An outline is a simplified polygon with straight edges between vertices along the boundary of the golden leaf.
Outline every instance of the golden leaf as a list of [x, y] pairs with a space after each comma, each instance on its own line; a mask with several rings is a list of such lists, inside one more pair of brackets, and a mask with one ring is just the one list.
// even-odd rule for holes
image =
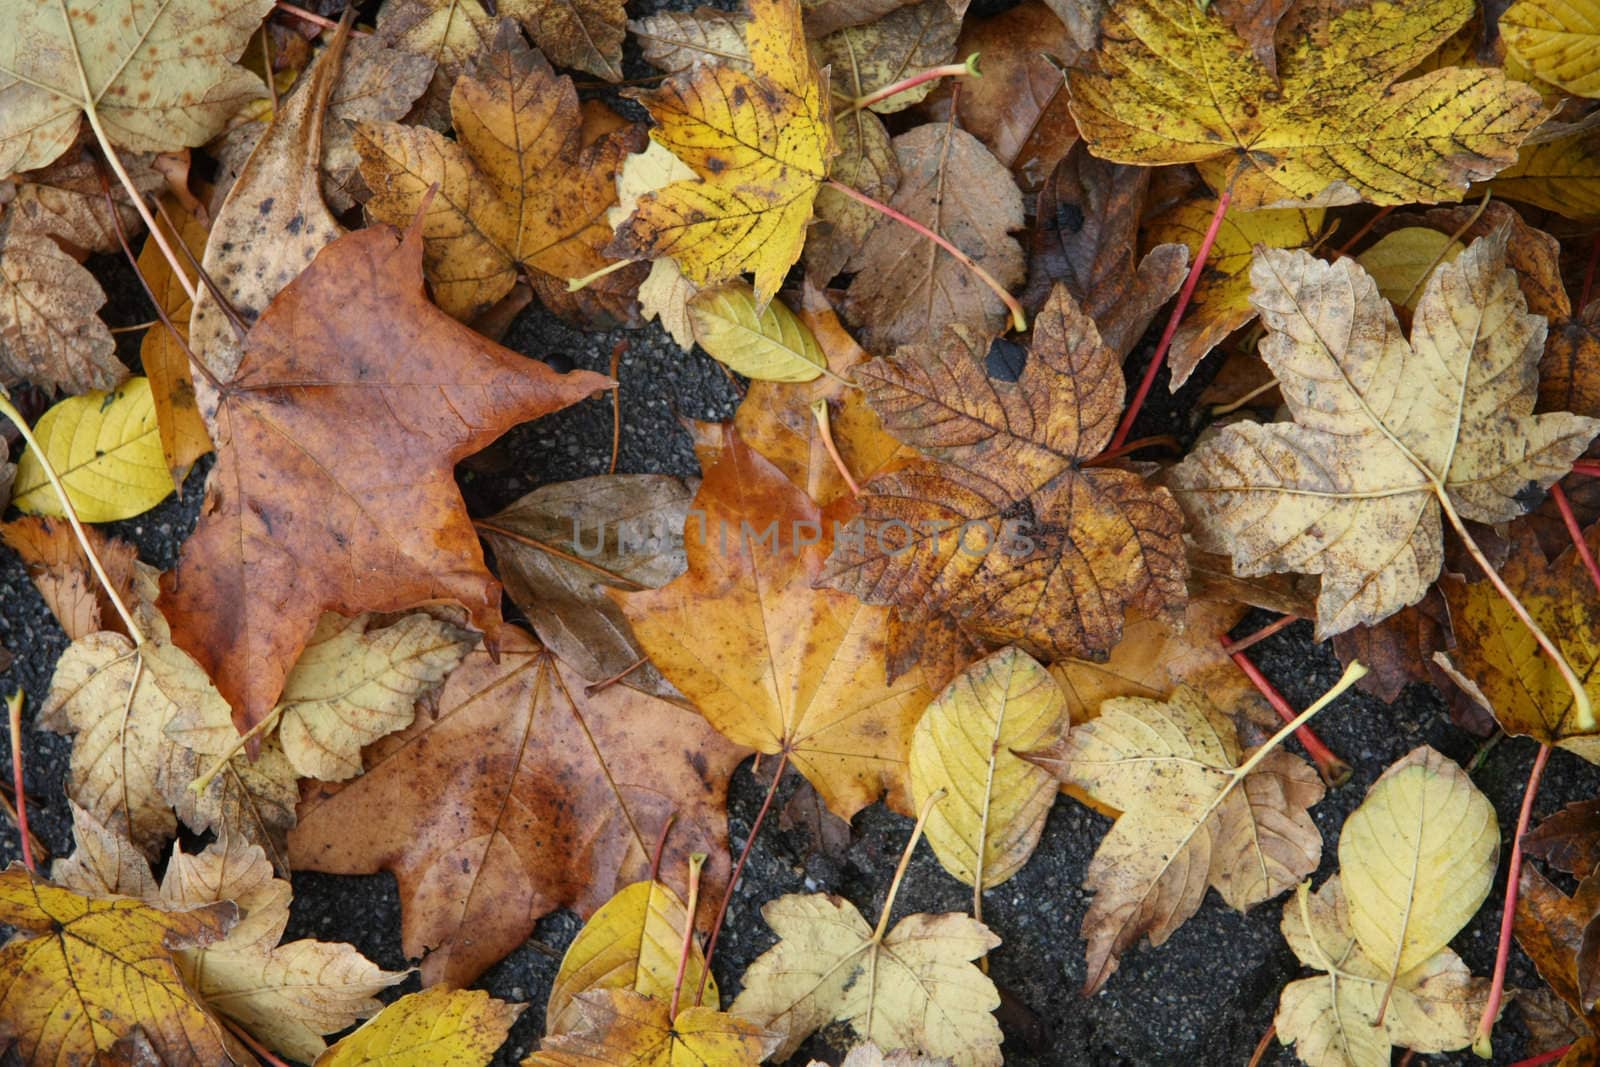
[[400, 998], [317, 1058], [314, 1067], [404, 1067], [409, 1064], [426, 1064], [430, 1067], [487, 1067], [526, 1005], [507, 1003], [479, 990], [459, 990], [437, 987]]
[[687, 303], [695, 339], [706, 352], [738, 373], [752, 379], [802, 384], [820, 377], [827, 362], [809, 329], [780, 301], [772, 301], [759, 311], [753, 291], [744, 283], [733, 283], [697, 294]]
[[1600, 97], [1600, 4], [1592, 0], [1519, 0], [1504, 11], [1498, 22], [1500, 35], [1509, 54], [1519, 60], [1537, 77], [1577, 96]]
[[585, 1018], [582, 1030], [545, 1038], [540, 1049], [522, 1061], [522, 1067], [609, 1067], [620, 1063], [635, 1067], [689, 1067], [756, 1064], [767, 1058], [777, 1040], [758, 1026], [708, 1007], [686, 1007], [674, 1018], [669, 1018], [669, 1000], [643, 996], [630, 990], [604, 989], [579, 994], [576, 1001]]

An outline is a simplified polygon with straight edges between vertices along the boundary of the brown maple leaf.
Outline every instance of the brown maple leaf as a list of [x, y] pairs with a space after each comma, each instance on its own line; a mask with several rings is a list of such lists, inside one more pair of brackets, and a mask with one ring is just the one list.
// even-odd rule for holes
[[580, 370], [564, 376], [488, 341], [428, 303], [421, 279], [422, 235], [379, 225], [333, 241], [272, 303], [250, 331], [239, 369], [220, 391], [216, 428], [217, 459], [197, 529], [185, 544], [178, 568], [163, 579], [161, 607], [172, 624], [173, 638], [205, 667], [229, 702], [242, 731], [261, 721], [277, 701], [284, 679], [323, 612], [398, 611], [431, 600], [458, 601], [492, 643], [500, 626], [499, 585], [489, 573], [453, 477], [454, 464], [515, 426], [607, 388], [610, 379]]

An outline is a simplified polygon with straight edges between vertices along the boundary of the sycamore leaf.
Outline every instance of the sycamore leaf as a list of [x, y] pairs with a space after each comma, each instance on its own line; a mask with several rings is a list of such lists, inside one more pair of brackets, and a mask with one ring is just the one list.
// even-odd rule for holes
[[1438, 265], [1452, 262], [1466, 247], [1448, 235], [1426, 227], [1406, 227], [1388, 233], [1356, 257], [1357, 261], [1377, 284], [1381, 295], [1392, 303], [1414, 313], [1428, 277]]
[[835, 1020], [846, 1022], [859, 1038], [890, 1048], [915, 1050], [949, 1058], [963, 1067], [1000, 1067], [1001, 1031], [992, 1013], [1001, 1001], [992, 981], [971, 963], [999, 945], [1001, 940], [980, 922], [960, 913], [910, 915], [885, 934], [886, 923], [874, 932], [851, 903], [831, 894], [790, 894], [764, 904], [761, 915], [781, 940], [747, 967], [742, 979], [743, 990], [728, 1010], [783, 1036], [774, 1057], [786, 1060], [811, 1033]]
[[27, 381], [48, 389], [80, 393], [90, 389], [111, 389], [128, 376], [128, 370], [116, 357], [114, 339], [97, 313], [107, 300], [103, 289], [91, 273], [63, 251], [48, 234], [22, 226], [17, 212], [7, 212], [0, 220], [0, 387]]
[[1592, 0], [1519, 0], [1502, 13], [1498, 22], [1500, 35], [1510, 55], [1521, 61], [1534, 75], [1576, 96], [1600, 98], [1600, 5]]
[[[1008, 290], [1023, 281], [1025, 266], [1020, 244], [1009, 234], [1024, 225], [1021, 195], [1007, 171], [974, 136], [950, 122], [919, 126], [894, 138], [893, 149], [902, 176], [889, 206], [953, 241]], [[1005, 307], [996, 294], [942, 248], [899, 222], [881, 217], [845, 269], [854, 274], [843, 309], [848, 320], [863, 327], [862, 344], [877, 354], [904, 344], [934, 342], [949, 324], [959, 323], [975, 334], [994, 334], [1007, 315]]]
[[1347, 258], [1330, 266], [1303, 252], [1264, 251], [1252, 269], [1255, 303], [1269, 331], [1259, 350], [1276, 376], [1296, 423], [1234, 424], [1202, 441], [1169, 479], [1202, 547], [1231, 554], [1236, 572], [1245, 575], [1290, 570], [1323, 575], [1316, 620], [1319, 639], [1376, 620], [1420, 599], [1439, 572], [1443, 557], [1441, 517], [1503, 523], [1532, 508], [1540, 491], [1565, 473], [1600, 427], [1600, 421], [1568, 414], [1532, 415], [1545, 322], [1528, 313], [1514, 273], [1505, 266], [1506, 238], [1504, 231], [1475, 241], [1458, 259], [1433, 273], [1419, 302], [1409, 345], [1373, 279]]
[[1371, 788], [1361, 806], [1348, 817], [1340, 834], [1339, 857], [1344, 894], [1348, 902], [1350, 927], [1363, 952], [1377, 965], [1385, 979], [1403, 975], [1438, 954], [1477, 911], [1492, 887], [1499, 849], [1499, 829], [1494, 808], [1458, 765], [1423, 745], [1390, 766]]
[[1094, 801], [1122, 813], [1097, 849], [1083, 884], [1096, 895], [1083, 921], [1088, 967], [1084, 993], [1097, 991], [1117, 968], [1120, 956], [1143, 936], [1159, 946], [1198, 909], [1208, 884], [1240, 912], [1281, 893], [1317, 868], [1322, 839], [1307, 810], [1325, 795], [1322, 783], [1308, 763], [1279, 748], [1242, 775], [1245, 753], [1234, 722], [1199, 691], [1181, 685], [1166, 703], [1134, 696], [1106, 701], [1096, 720], [1074, 727], [1057, 749], [1031, 757]]
[[[957, 53], [956, 41], [962, 23], [944, 0], [923, 0], [900, 7], [869, 23], [840, 29], [815, 40], [812, 53], [818, 66], [831, 69], [832, 88], [839, 104], [847, 104], [895, 84], [925, 69], [951, 62]], [[881, 115], [904, 110], [924, 100], [936, 86], [930, 81], [872, 103], [869, 109]]]
[[1525, 864], [1521, 870], [1514, 926], [1516, 938], [1550, 988], [1592, 1032], [1600, 1025], [1600, 1012], [1596, 1011], [1597, 945], [1600, 929], [1595, 920], [1600, 911], [1600, 878], [1591, 875], [1581, 880], [1570, 897], [1550, 882], [1533, 864]]
[[75, 847], [71, 855], [54, 861], [51, 868], [51, 880], [61, 887], [85, 896], [96, 897], [122, 896], [150, 901], [157, 896], [158, 886], [145, 856], [126, 836], [109, 828], [88, 810], [69, 799]]
[[498, 583], [489, 575], [453, 476], [455, 462], [493, 441], [511, 426], [565, 406], [609, 386], [609, 379], [580, 370], [565, 376], [486, 340], [429, 304], [421, 283], [422, 241], [415, 228], [403, 236], [381, 224], [339, 238], [279, 296], [250, 332], [244, 362], [222, 391], [216, 424], [218, 453], [199, 525], [184, 545], [178, 568], [164, 577], [161, 603], [177, 644], [195, 656], [230, 703], [243, 730], [260, 722], [278, 701], [285, 677], [323, 612], [397, 611], [440, 598], [460, 602], [492, 643], [500, 622]]
[[460, 990], [439, 987], [403, 996], [318, 1057], [314, 1067], [405, 1067], [410, 1064], [426, 1064], [430, 1067], [487, 1067], [526, 1006], [499, 1000], [480, 990]]
[[[670, 886], [658, 881], [643, 881], [624, 887], [591, 916], [568, 947], [550, 992], [546, 1008], [546, 1033], [552, 1036], [581, 1029], [585, 1013], [580, 995], [596, 989], [626, 989], [644, 996], [670, 1000], [675, 985], [687, 918], [684, 904]], [[683, 971], [683, 990], [698, 989], [706, 963], [699, 944], [691, 940], [689, 959]], [[705, 999], [712, 1004], [720, 1003], [715, 978], [706, 977]]]
[[[1600, 730], [1578, 728], [1572, 692], [1487, 580], [1469, 582], [1455, 575], [1443, 575], [1440, 580], [1456, 641], [1453, 649], [1436, 657], [1495, 718], [1506, 731], [1567, 749], [1592, 762], [1600, 763]], [[1586, 565], [1572, 545], [1551, 564], [1529, 530], [1514, 528], [1511, 554], [1499, 569], [1502, 577], [1565, 656], [1587, 692], [1600, 695], [1600, 647], [1593, 620], [1600, 607]], [[1600, 527], [1591, 527], [1584, 537], [1591, 553], [1600, 541]]]
[[[157, 429], [166, 464], [177, 485], [193, 462], [213, 449], [210, 437], [200, 410], [189, 359], [178, 337], [187, 345], [193, 307], [184, 285], [153, 238], [147, 239], [138, 259], [139, 270], [172, 325], [171, 331], [159, 322], [147, 329], [139, 350], [142, 367], [149, 380]], [[172, 247], [186, 246], [198, 261], [203, 258], [209, 235], [208, 227], [173, 197], [164, 200], [168, 214], [179, 226], [176, 233], [158, 216], [157, 224]]]
[[[72, 642], [104, 629], [120, 630], [122, 622], [109, 598], [95, 576], [68, 521], [46, 517], [27, 517], [0, 525], [0, 540], [21, 558], [29, 576], [68, 637]], [[118, 594], [127, 602], [131, 599], [137, 548], [127, 542], [106, 535], [94, 527], [84, 527], [85, 534]]]
[[174, 958], [179, 950], [213, 944], [227, 933], [239, 915], [233, 903], [219, 903], [182, 911], [164, 911], [131, 897], [92, 898], [49, 884], [16, 864], [0, 874], [0, 921], [21, 932], [0, 951], [0, 1037], [12, 1039], [24, 1063], [88, 1063], [140, 1024], [162, 1063], [234, 1063], [234, 1042], [184, 983]]
[[1545, 117], [1537, 92], [1508, 80], [1499, 69], [1442, 68], [1405, 81], [1396, 81], [1448, 38], [1473, 14], [1471, 0], [1421, 0], [1397, 6], [1372, 0], [1339, 6], [1331, 17], [1321, 7], [1296, 13], [1308, 23], [1278, 55], [1276, 79], [1218, 13], [1185, 0], [1134, 0], [1107, 5], [1100, 44], [1087, 65], [1068, 73], [1073, 115], [1098, 156], [1151, 166], [1216, 160], [1225, 164], [1236, 209], [1310, 200], [1326, 205], [1364, 200], [1385, 205], [1460, 199], [1470, 181], [1486, 178], [1513, 162], [1519, 145]]
[[1079, 466], [1105, 447], [1121, 409], [1124, 389], [1122, 369], [1065, 287], [1060, 285], [1035, 322], [1027, 368], [1014, 383], [993, 379], [984, 370], [988, 341], [957, 324], [935, 345], [902, 347], [894, 359], [873, 361], [857, 370], [856, 379], [892, 434], [932, 455], [874, 479], [860, 501], [865, 537], [837, 541], [824, 578], [870, 603], [895, 604], [909, 613], [949, 612], [975, 634], [1047, 657], [1099, 655], [1116, 643], [1127, 606], [1158, 615], [1182, 606], [1186, 571], [1179, 511], [1168, 493], [1124, 469]]
[[379, 15], [377, 26], [379, 37], [397, 47], [434, 60], [446, 85], [460, 74], [492, 44], [500, 18], [511, 18], [527, 28], [536, 45], [558, 65], [584, 70], [612, 82], [622, 79], [622, 47], [627, 19], [622, 0], [502, 0], [487, 8], [480, 0], [388, 0]]
[[[907, 4], [911, 0], [801, 0], [807, 32], [815, 36], [828, 35], [847, 27], [864, 25], [880, 20]], [[957, 22], [963, 18], [968, 6], [967, 0], [945, 0]]]
[[294, 868], [348, 874], [392, 870], [398, 880], [403, 911], [402, 944], [409, 957], [421, 957], [424, 983], [467, 984], [528, 937], [538, 917], [563, 905], [589, 915], [609, 899], [616, 887], [645, 876], [664, 820], [678, 815], [661, 866], [664, 880], [683, 886], [689, 852], [708, 852], [705, 895], [715, 900], [727, 875], [725, 823], [721, 816], [729, 774], [748, 751], [724, 742], [694, 713], [618, 685], [587, 694], [587, 682], [518, 630], [507, 628], [497, 664], [482, 650], [470, 654], [434, 699], [435, 714], [419, 716], [409, 728], [367, 747], [365, 774], [342, 786], [324, 784], [307, 795], [289, 842]]
[[542, 486], [475, 525], [494, 550], [498, 572], [508, 595], [524, 613], [542, 643], [584, 677], [604, 679], [622, 676], [618, 683], [679, 703], [683, 698], [646, 659], [621, 610], [603, 588], [657, 588], [681, 574], [685, 567], [683, 527], [694, 491], [693, 483], [668, 475], [619, 473]]
[[590, 140], [584, 134], [576, 90], [568, 76], [557, 77], [549, 63], [512, 32], [502, 33], [472, 73], [457, 80], [450, 96], [455, 142], [426, 127], [384, 122], [361, 122], [355, 135], [363, 176], [374, 192], [366, 207], [374, 217], [401, 227], [413, 220], [436, 182], [440, 187], [422, 221], [426, 271], [441, 308], [458, 318], [468, 320], [506, 295], [524, 272], [544, 304], [560, 314], [605, 326], [632, 320], [634, 293], [644, 269], [628, 268], [574, 294], [566, 293], [566, 280], [592, 274], [611, 262], [601, 251], [612, 236], [607, 213], [617, 199], [616, 174], [626, 153], [641, 147], [641, 134], [632, 125]]
[[260, 848], [226, 836], [195, 856], [175, 850], [158, 891], [162, 907], [171, 910], [192, 909], [223, 900], [234, 901], [242, 917], [220, 942], [180, 951], [175, 960], [186, 982], [212, 1010], [235, 1020], [264, 1044], [291, 1059], [309, 1062], [326, 1050], [322, 1035], [344, 1029], [381, 1008], [374, 994], [405, 979], [405, 972], [386, 972], [375, 966], [349, 944], [330, 944], [308, 939], [279, 944], [289, 920], [290, 882], [274, 877], [272, 866]]
[[[639, 286], [638, 297], [641, 315], [645, 320], [658, 319], [662, 327], [683, 350], [689, 351], [694, 343], [693, 329], [687, 304], [699, 289], [685, 277], [671, 256], [663, 256], [651, 261], [650, 272]], [[607, 222], [613, 229], [622, 224], [635, 210], [640, 196], [663, 188], [672, 183], [695, 178], [694, 173], [664, 146], [652, 138], [641, 151], [627, 155], [617, 173], [617, 203], [607, 211]]]
[[1500, 172], [1490, 185], [1495, 195], [1541, 207], [1568, 218], [1591, 220], [1600, 216], [1600, 130], [1588, 130], [1544, 143], [1523, 145], [1515, 163]]
[[726, 11], [709, 7], [699, 7], [691, 11], [662, 10], [630, 23], [630, 28], [638, 41], [643, 59], [660, 70], [670, 73], [686, 72], [696, 64], [722, 62], [748, 71], [753, 70], [746, 38], [751, 16], [739, 11]]
[[[1321, 209], [1299, 210], [1288, 209], [1229, 213], [1224, 217], [1196, 288], [1169, 350], [1170, 384], [1174, 393], [1190, 376], [1203, 357], [1235, 330], [1254, 320], [1258, 311], [1251, 304], [1251, 266], [1255, 247], [1298, 248], [1313, 244], [1322, 228], [1325, 212]], [[1145, 238], [1152, 244], [1167, 242], [1185, 245], [1193, 255], [1198, 252], [1215, 207], [1215, 199], [1204, 197], [1183, 202], [1149, 223]]]
[[[33, 430], [47, 460], [60, 478], [81, 521], [99, 523], [124, 519], [147, 512], [173, 492], [173, 481], [163, 455], [149, 379], [136, 376], [110, 392], [92, 391], [59, 402], [41, 417]], [[21, 510], [34, 514], [64, 516], [65, 512], [37, 454], [30, 448], [19, 461], [12, 502]]]
[[1282, 992], [1275, 1018], [1279, 1042], [1294, 1045], [1298, 1059], [1312, 1067], [1389, 1067], [1394, 1045], [1425, 1053], [1459, 1049], [1471, 1043], [1489, 983], [1475, 978], [1455, 953], [1444, 947], [1397, 978], [1391, 990], [1389, 976], [1355, 938], [1340, 877], [1335, 875], [1313, 897], [1306, 882], [1285, 905], [1281, 932], [1303, 965], [1324, 973], [1289, 983]]
[[0, 7], [0, 18], [8, 27], [0, 46], [0, 176], [44, 166], [61, 154], [76, 138], [81, 112], [90, 109], [112, 144], [140, 153], [203, 144], [242, 106], [263, 92], [258, 78], [233, 63], [272, 6], [272, 0], [119, 0], [111, 5], [9, 0]]
[[1453, 642], [1451, 612], [1436, 586], [1417, 604], [1404, 608], [1376, 624], [1351, 628], [1333, 637], [1333, 649], [1344, 665], [1360, 661], [1370, 672], [1357, 682], [1358, 686], [1392, 704], [1406, 684], [1413, 682], [1448, 684], [1441, 667], [1434, 662], [1434, 655]]
[[849, 594], [816, 587], [828, 519], [813, 501], [729, 428], [724, 430], [721, 456], [707, 471], [693, 503], [697, 521], [685, 531], [688, 572], [659, 590], [623, 594], [618, 598], [643, 648], [665, 676], [697, 706], [710, 724], [734, 742], [770, 754], [786, 753], [789, 763], [815, 785], [832, 811], [847, 819], [888, 789], [891, 806], [906, 811], [906, 752], [917, 718], [931, 697], [915, 669], [892, 683], [885, 682], [884, 609], [866, 606]]
[[[7, 214], [15, 213], [17, 228], [48, 234], [65, 241], [69, 249], [103, 253], [119, 253], [121, 246], [100, 178], [100, 168], [89, 151], [69, 152], [48, 167], [16, 175], [11, 197], [6, 207]], [[154, 164], [158, 157], [150, 154], [130, 154], [120, 158], [135, 188], [145, 195], [158, 194], [166, 182]], [[115, 180], [111, 184], [111, 199], [128, 238], [138, 235], [144, 224], [126, 190]]]
[[1015, 648], [1006, 648], [967, 668], [929, 705], [914, 733], [910, 754], [910, 776], [913, 799], [919, 811], [940, 788], [949, 796], [932, 810], [926, 825], [927, 839], [947, 871], [965, 883], [986, 890], [1007, 880], [1025, 865], [1038, 842], [1056, 792], [1055, 776], [1016, 755], [1059, 744], [1067, 726], [1067, 700], [1048, 670]]
[[695, 339], [708, 354], [746, 378], [789, 383], [805, 383], [822, 375], [825, 359], [809, 329], [780, 301], [772, 301], [759, 309], [753, 290], [742, 283], [733, 283], [702, 292], [688, 302]]
[[767, 1058], [778, 1039], [758, 1026], [709, 1007], [684, 1007], [675, 1018], [669, 1017], [669, 999], [643, 996], [630, 990], [604, 989], [579, 994], [575, 1000], [585, 1019], [581, 1030], [545, 1037], [539, 1050], [522, 1060], [523, 1067], [609, 1067], [620, 1063], [635, 1067], [690, 1067], [694, 1065], [755, 1064]]
[[641, 196], [634, 214], [617, 229], [613, 254], [651, 259], [670, 254], [690, 280], [702, 287], [730, 281], [746, 271], [754, 272], [757, 307], [763, 309], [776, 293], [789, 267], [799, 258], [818, 189], [826, 179], [835, 148], [831, 122], [825, 115], [829, 90], [808, 55], [797, 0], [752, 0], [747, 37], [754, 73], [726, 64], [704, 65], [669, 79], [655, 92], [639, 96], [657, 123], [650, 133], [699, 176]]

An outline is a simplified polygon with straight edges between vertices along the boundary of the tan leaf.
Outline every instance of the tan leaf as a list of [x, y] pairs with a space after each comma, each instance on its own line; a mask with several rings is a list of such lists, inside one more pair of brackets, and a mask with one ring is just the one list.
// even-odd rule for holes
[[44, 233], [19, 227], [18, 215], [9, 212], [0, 219], [0, 343], [0, 386], [26, 381], [46, 389], [80, 393], [93, 389], [111, 389], [128, 377], [129, 371], [116, 357], [114, 340], [97, 313], [107, 299], [97, 280]]
[[708, 1007], [687, 1006], [675, 1017], [669, 1017], [669, 1000], [646, 997], [627, 989], [603, 989], [579, 994], [576, 1000], [585, 1017], [582, 1029], [545, 1038], [540, 1049], [521, 1061], [524, 1067], [607, 1067], [616, 1063], [636, 1067], [678, 1067], [682, 1065], [756, 1064], [767, 1058], [777, 1039], [753, 1024]]
[[158, 887], [146, 858], [125, 836], [110, 829], [86, 809], [69, 799], [75, 848], [70, 856], [55, 860], [51, 868], [51, 879], [59, 885], [82, 895], [97, 897], [121, 896], [151, 901], [156, 897]]
[[[122, 630], [123, 622], [95, 576], [68, 521], [42, 516], [28, 516], [0, 525], [0, 540], [21, 558], [29, 576], [68, 637], [73, 642], [103, 629]], [[129, 603], [133, 596], [133, 574], [138, 549], [126, 542], [106, 535], [93, 526], [83, 530], [119, 596]]]

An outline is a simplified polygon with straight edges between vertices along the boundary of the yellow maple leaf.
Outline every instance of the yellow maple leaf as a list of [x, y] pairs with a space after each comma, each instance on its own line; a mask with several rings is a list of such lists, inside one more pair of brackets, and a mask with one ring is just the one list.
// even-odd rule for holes
[[611, 254], [653, 259], [670, 255], [689, 279], [701, 287], [718, 284], [753, 271], [758, 308], [764, 308], [801, 252], [814, 203], [836, 149], [825, 81], [810, 60], [797, 0], [752, 0], [747, 38], [754, 73], [726, 63], [701, 65], [665, 82], [656, 92], [639, 96], [658, 124], [650, 133], [699, 176], [641, 196], [635, 213], [618, 228]]
[[314, 1067], [404, 1067], [411, 1064], [426, 1064], [430, 1067], [486, 1067], [526, 1006], [501, 1001], [480, 990], [457, 990], [439, 986], [400, 998], [317, 1058]]
[[1501, 37], [1509, 54], [1522, 62], [1534, 75], [1577, 96], [1600, 97], [1600, 3], [1595, 0], [1519, 0], [1501, 15], [1498, 24]]
[[1107, 6], [1101, 43], [1086, 66], [1068, 73], [1073, 115], [1095, 154], [1118, 162], [1152, 165], [1225, 161], [1238, 207], [1254, 207], [1315, 198], [1321, 204], [1434, 202], [1459, 199], [1470, 181], [1485, 178], [1513, 162], [1519, 145], [1545, 117], [1538, 93], [1493, 69], [1445, 68], [1396, 82], [1464, 24], [1474, 11], [1472, 0], [1365, 0], [1324, 21], [1314, 12], [1302, 12], [1278, 57], [1276, 80], [1221, 15], [1189, 0], [1130, 0]]
[[634, 1067], [701, 1067], [756, 1064], [764, 1060], [778, 1039], [750, 1022], [708, 1007], [687, 1007], [669, 1019], [670, 1001], [622, 989], [599, 989], [577, 995], [576, 1002], [585, 1016], [585, 1027], [580, 1031], [544, 1038], [541, 1049], [522, 1061], [523, 1067], [602, 1067], [624, 1064]]

